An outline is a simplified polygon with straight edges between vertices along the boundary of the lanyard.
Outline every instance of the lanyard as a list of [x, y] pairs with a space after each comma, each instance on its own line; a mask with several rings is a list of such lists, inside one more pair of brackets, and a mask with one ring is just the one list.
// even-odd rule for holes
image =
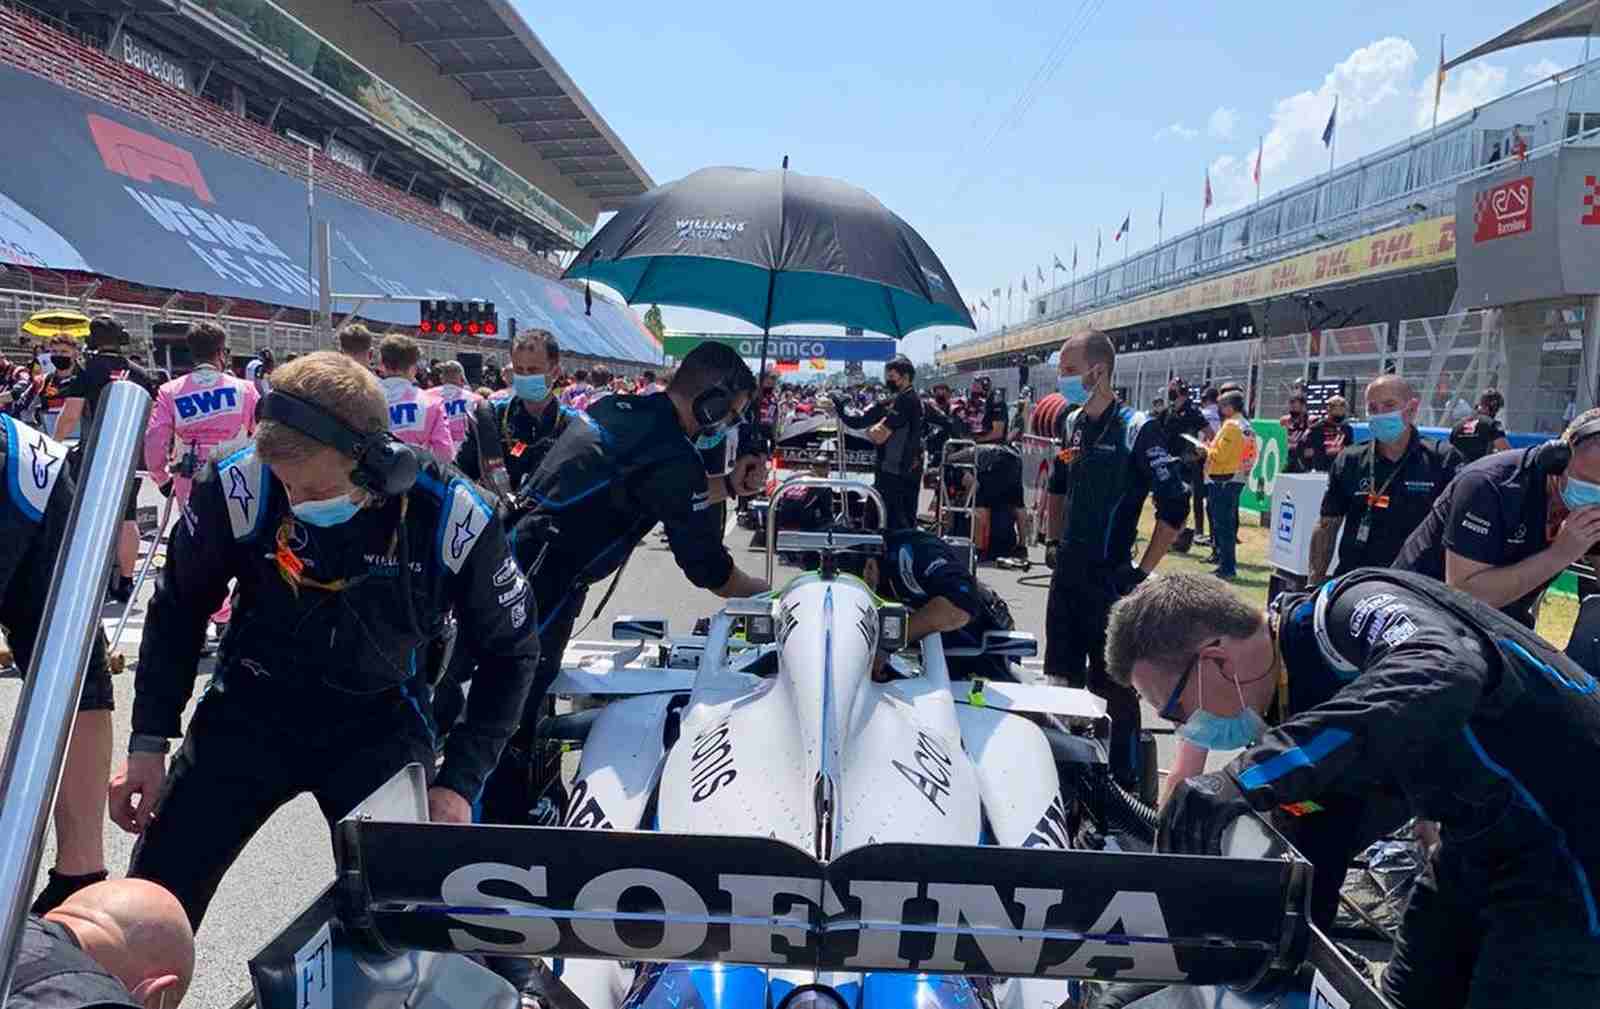
[[1367, 495], [1368, 503], [1371, 508], [1386, 509], [1389, 504], [1387, 492], [1389, 488], [1405, 467], [1411, 454], [1419, 444], [1419, 438], [1414, 432], [1411, 440], [1401, 458], [1396, 461], [1395, 468], [1386, 480], [1381, 488], [1376, 488], [1376, 462], [1378, 454], [1378, 445], [1376, 439], [1374, 439], [1369, 459], [1369, 485], [1375, 489]]

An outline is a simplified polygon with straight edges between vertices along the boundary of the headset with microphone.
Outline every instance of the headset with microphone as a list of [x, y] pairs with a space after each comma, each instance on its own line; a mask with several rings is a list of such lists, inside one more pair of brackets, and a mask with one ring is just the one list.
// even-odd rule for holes
[[721, 424], [727, 417], [732, 407], [735, 397], [726, 387], [719, 383], [702, 390], [692, 401], [692, 412], [695, 420], [703, 429]]
[[1534, 464], [1538, 471], [1547, 476], [1564, 474], [1570, 463], [1573, 451], [1581, 443], [1600, 434], [1600, 416], [1596, 416], [1580, 424], [1568, 434], [1559, 439], [1553, 439], [1544, 443], [1536, 448]]
[[302, 398], [273, 389], [260, 401], [257, 418], [280, 422], [314, 440], [331, 447], [356, 461], [350, 478], [357, 487], [386, 496], [398, 496], [410, 490], [418, 476], [420, 465], [415, 449], [397, 440], [388, 430], [369, 433], [359, 432], [327, 410]]

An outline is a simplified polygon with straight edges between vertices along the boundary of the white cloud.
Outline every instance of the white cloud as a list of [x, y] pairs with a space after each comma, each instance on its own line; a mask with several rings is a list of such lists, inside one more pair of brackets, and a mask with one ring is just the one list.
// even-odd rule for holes
[[1527, 76], [1536, 80], [1548, 78], [1566, 69], [1562, 64], [1548, 58], [1544, 58], [1536, 63], [1526, 66], [1523, 71]]
[[1181, 122], [1174, 122], [1156, 132], [1153, 139], [1159, 142], [1168, 137], [1173, 137], [1184, 141], [1193, 140], [1200, 134], [1198, 130], [1187, 126]]
[[[1359, 48], [1327, 72], [1318, 86], [1277, 100], [1270, 114], [1271, 127], [1264, 137], [1262, 158], [1263, 194], [1267, 195], [1328, 170], [1328, 151], [1320, 138], [1337, 95], [1338, 111], [1335, 144], [1336, 162], [1341, 165], [1429, 128], [1433, 114], [1435, 66], [1422, 64], [1415, 46], [1403, 39], [1389, 36]], [[1447, 78], [1439, 101], [1441, 122], [1505, 93], [1508, 75], [1505, 67], [1481, 61], [1452, 72]], [[1245, 205], [1255, 198], [1255, 187], [1251, 177], [1256, 152], [1253, 144], [1213, 159], [1210, 168], [1215, 201], [1211, 217]]]
[[1208, 132], [1212, 137], [1220, 139], [1230, 139], [1234, 132], [1238, 119], [1238, 111], [1229, 107], [1223, 106], [1213, 111], [1208, 121]]

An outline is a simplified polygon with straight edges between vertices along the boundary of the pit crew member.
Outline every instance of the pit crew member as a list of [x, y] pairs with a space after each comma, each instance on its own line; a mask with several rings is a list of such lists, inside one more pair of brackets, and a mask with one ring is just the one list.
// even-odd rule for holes
[[1464, 462], [1472, 462], [1494, 452], [1507, 451], [1510, 447], [1505, 430], [1496, 417], [1504, 405], [1504, 397], [1498, 390], [1491, 388], [1485, 390], [1479, 397], [1476, 413], [1460, 421], [1451, 430], [1449, 441], [1461, 454]]
[[440, 404], [452, 441], [458, 448], [464, 444], [469, 418], [480, 397], [467, 386], [464, 368], [458, 361], [444, 361], [438, 367], [441, 383], [428, 391], [430, 397]]
[[885, 366], [885, 383], [894, 395], [889, 401], [875, 404], [864, 412], [853, 416], [847, 411], [842, 397], [835, 396], [833, 401], [841, 424], [853, 430], [865, 429], [867, 438], [877, 446], [874, 470], [874, 485], [884, 500], [887, 512], [885, 529], [916, 529], [923, 465], [923, 405], [913, 386], [915, 368], [908, 358], [899, 356]]
[[615, 585], [632, 550], [658, 522], [664, 524], [673, 556], [692, 584], [726, 598], [751, 596], [766, 591], [766, 582], [740, 571], [720, 539], [721, 527], [695, 520], [697, 513], [738, 495], [758, 493], [765, 479], [765, 458], [754, 455], [740, 456], [728, 474], [709, 480], [701, 453], [717, 448], [747, 409], [756, 387], [754, 376], [734, 349], [708, 342], [694, 348], [680, 363], [666, 393], [640, 397], [612, 396], [597, 402], [589, 413], [569, 421], [521, 492], [533, 506], [511, 532], [517, 560], [531, 583], [543, 658], [515, 737], [483, 797], [483, 818], [490, 822], [523, 822], [529, 807], [527, 787], [531, 740], [544, 694], [558, 673], [562, 656], [591, 585], [611, 576]]
[[[1061, 448], [1052, 467], [1048, 488], [1047, 561], [1053, 568], [1046, 614], [1044, 672], [1075, 687], [1086, 687], [1106, 700], [1112, 723], [1110, 762], [1112, 773], [1125, 788], [1138, 789], [1142, 771], [1139, 758], [1140, 707], [1132, 689], [1107, 677], [1104, 656], [1106, 622], [1112, 604], [1153, 572], [1176, 538], [1186, 519], [1189, 493], [1181, 468], [1166, 449], [1166, 433], [1142, 413], [1114, 403], [1112, 380], [1115, 364], [1115, 346], [1105, 333], [1090, 331], [1067, 338], [1060, 349], [1058, 391], [1073, 409], [1062, 424]], [[1156, 520], [1151, 539], [1137, 567], [1131, 561], [1138, 521], [1148, 497], [1154, 497]]]
[[1382, 988], [1400, 1009], [1593, 1005], [1600, 999], [1600, 915], [1591, 881], [1600, 878], [1600, 835], [1594, 828], [1600, 785], [1592, 775], [1575, 772], [1600, 760], [1600, 703], [1592, 677], [1530, 630], [1471, 596], [1415, 573], [1366, 568], [1336, 577], [1315, 594], [1286, 593], [1264, 614], [1209, 577], [1169, 574], [1152, 579], [1114, 607], [1107, 644], [1107, 670], [1181, 728], [1185, 737], [1210, 749], [1249, 748], [1220, 771], [1185, 780], [1161, 811], [1157, 847], [1168, 852], [1216, 855], [1224, 827], [1252, 808], [1291, 823], [1291, 838], [1316, 866], [1314, 921], [1330, 917], [1348, 857], [1392, 823], [1370, 814], [1388, 799], [1417, 818], [1440, 821], [1440, 840], [1410, 900]]
[[[197, 927], [220, 880], [246, 842], [277, 808], [301, 792], [311, 791], [330, 824], [413, 760], [430, 771], [429, 814], [436, 821], [467, 822], [473, 801], [513, 729], [537, 661], [536, 615], [498, 522], [468, 481], [392, 438], [383, 388], [365, 368], [341, 354], [318, 351], [278, 367], [253, 443], [206, 465], [197, 480], [150, 607], [138, 667], [128, 760], [111, 781], [112, 820], [138, 835], [128, 875], [161, 883], [176, 895]], [[448, 736], [439, 769], [419, 655], [453, 606], [477, 670], [465, 717]], [[230, 579], [238, 580], [233, 618], [219, 649], [216, 671], [185, 732], [179, 720], [193, 688], [206, 618], [221, 602]], [[170, 737], [185, 738], [168, 771], [165, 755]]]
[[421, 350], [415, 340], [399, 334], [389, 334], [379, 344], [379, 371], [388, 405], [391, 432], [399, 440], [430, 453], [436, 461], [447, 465], [456, 458], [456, 448], [442, 403], [417, 386], [415, 382]]

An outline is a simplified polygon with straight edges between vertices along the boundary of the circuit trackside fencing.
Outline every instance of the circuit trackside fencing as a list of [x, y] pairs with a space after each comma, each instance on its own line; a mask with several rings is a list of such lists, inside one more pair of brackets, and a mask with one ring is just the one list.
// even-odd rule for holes
[[[92, 315], [107, 313], [122, 322], [140, 350], [160, 367], [160, 358], [150, 353], [154, 323], [190, 323], [210, 321], [227, 331], [230, 355], [249, 357], [261, 349], [270, 349], [280, 363], [288, 354], [335, 348], [335, 342], [325, 331], [297, 322], [172, 309], [89, 298], [54, 295], [36, 291], [0, 288], [0, 350], [37, 342], [21, 331], [21, 325], [32, 314], [43, 309], [68, 309]], [[455, 359], [459, 352], [479, 353], [504, 365], [509, 359], [510, 342], [459, 344], [418, 338], [423, 359]], [[572, 353], [564, 347], [561, 362], [566, 373], [604, 363], [615, 375], [632, 376], [650, 365]], [[386, 323], [372, 322], [373, 333], [381, 335], [390, 328]]]

